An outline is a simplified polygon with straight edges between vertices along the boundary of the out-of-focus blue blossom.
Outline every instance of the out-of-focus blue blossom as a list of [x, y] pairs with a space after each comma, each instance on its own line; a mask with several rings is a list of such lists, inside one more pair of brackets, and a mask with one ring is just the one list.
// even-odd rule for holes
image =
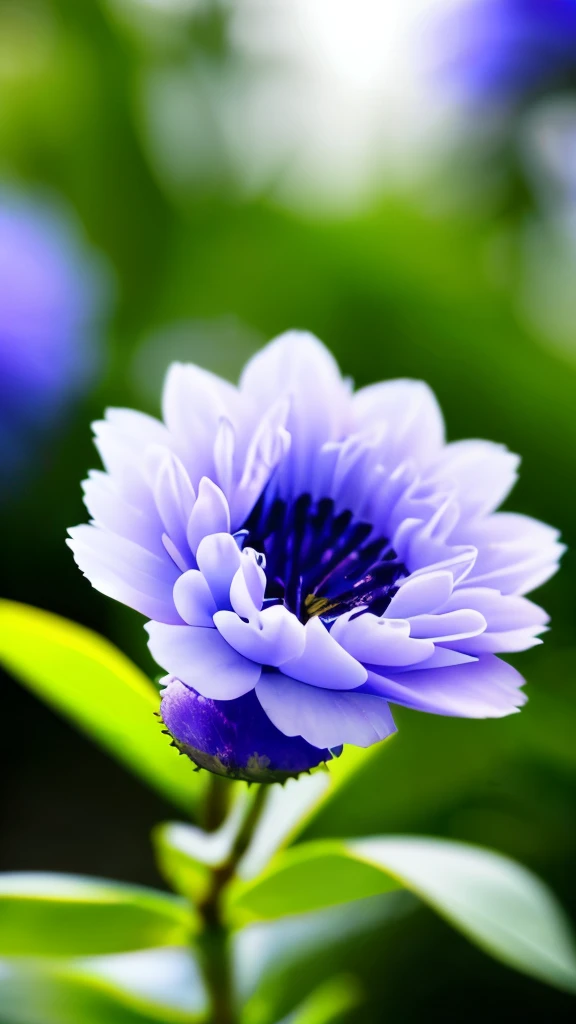
[[511, 714], [524, 703], [522, 676], [496, 655], [533, 647], [548, 620], [545, 612], [523, 596], [554, 573], [562, 550], [556, 531], [530, 518], [496, 510], [515, 482], [518, 458], [499, 445], [477, 439], [446, 444], [442, 416], [432, 392], [422, 381], [394, 380], [353, 391], [327, 350], [313, 336], [293, 331], [272, 342], [246, 364], [238, 388], [193, 365], [173, 364], [164, 383], [163, 422], [127, 409], [111, 409], [95, 427], [97, 445], [107, 472], [93, 472], [85, 483], [85, 500], [93, 522], [70, 530], [74, 559], [96, 588], [147, 615], [150, 650], [167, 673], [162, 703], [163, 720], [177, 744], [198, 763], [233, 777], [267, 780], [298, 773], [338, 753], [344, 743], [367, 747], [395, 731], [389, 703], [445, 715], [484, 718]]
[[45, 430], [57, 424], [74, 398], [81, 394], [93, 378], [99, 363], [98, 324], [107, 291], [102, 266], [88, 250], [76, 226], [68, 215], [44, 202], [0, 189], [0, 458], [4, 476], [2, 492], [9, 489], [12, 472], [17, 469]]
[[450, 17], [442, 22], [443, 38], [442, 49], [448, 56], [448, 75], [467, 98], [495, 104], [506, 104], [520, 102], [532, 95], [576, 85], [576, 0], [471, 0], [470, 4], [456, 7]]

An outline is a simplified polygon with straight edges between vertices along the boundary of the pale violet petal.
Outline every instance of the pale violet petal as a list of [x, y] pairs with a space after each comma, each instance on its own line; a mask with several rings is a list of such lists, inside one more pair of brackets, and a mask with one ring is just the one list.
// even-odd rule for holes
[[434, 652], [434, 644], [428, 639], [415, 639], [410, 636], [410, 624], [404, 620], [379, 617], [369, 612], [359, 615], [353, 612], [339, 617], [332, 628], [331, 635], [345, 650], [361, 663], [368, 665], [402, 666], [415, 664], [430, 658]]
[[[190, 560], [190, 552], [187, 537], [187, 525], [196, 501], [196, 496], [187, 473], [179, 458], [171, 452], [166, 452], [157, 469], [154, 484], [154, 496], [158, 512], [166, 532], [187, 565]], [[188, 567], [195, 565], [193, 561]]]
[[423, 614], [409, 618], [411, 636], [423, 639], [448, 642], [475, 636], [485, 631], [486, 627], [486, 620], [480, 612], [464, 608], [456, 611], [439, 614]]
[[214, 477], [216, 473], [214, 454], [214, 444], [222, 418], [228, 419], [234, 426], [241, 417], [241, 400], [235, 387], [212, 373], [192, 364], [173, 363], [169, 369], [165, 381], [162, 402], [164, 420], [177, 446], [195, 489], [203, 476]]
[[406, 379], [398, 379], [375, 384], [361, 389], [354, 395], [353, 404], [356, 421], [360, 428], [370, 427], [379, 422], [386, 422], [390, 427], [383, 449], [382, 459], [390, 466], [395, 466], [407, 458], [416, 459], [419, 465], [424, 465], [436, 456], [442, 447], [444, 439], [444, 426], [441, 412], [437, 400], [428, 385], [421, 381]]
[[156, 510], [142, 508], [132, 504], [122, 492], [115, 478], [104, 472], [92, 470], [82, 485], [84, 493], [84, 502], [92, 519], [96, 525], [119, 535], [162, 557], [164, 552], [161, 540], [162, 525]]
[[323, 688], [338, 690], [354, 689], [364, 683], [367, 676], [366, 669], [334, 640], [319, 618], [315, 617], [309, 620], [304, 627], [305, 637], [305, 647], [300, 655], [282, 663], [282, 672], [299, 681]]
[[127, 539], [87, 524], [69, 529], [70, 539], [68, 543], [74, 554], [75, 561], [95, 588], [147, 616], [153, 615], [162, 622], [176, 623], [181, 621], [173, 602], [173, 586], [180, 572], [166, 552], [161, 558]]
[[[470, 663], [478, 659], [473, 656], [451, 648], [434, 645], [434, 652], [430, 658], [417, 664], [404, 666], [398, 666], [393, 669], [395, 678], [398, 673], [417, 670], [424, 671], [439, 668], [446, 668], [456, 665]], [[379, 674], [386, 675], [387, 669], [383, 668], [375, 669]], [[458, 647], [468, 642], [466, 641], [458, 641]]]
[[207, 582], [205, 578], [199, 570], [189, 570], [182, 574], [177, 580], [174, 586], [173, 596], [175, 605], [184, 622], [192, 626], [214, 627], [213, 617], [216, 611], [217, 607]]
[[521, 689], [525, 681], [514, 668], [492, 655], [487, 655], [477, 661], [450, 667], [400, 673], [396, 675], [388, 672], [385, 677], [371, 671], [365, 689], [390, 701], [418, 710], [449, 716], [476, 718], [498, 718], [514, 713], [527, 701]]
[[447, 570], [438, 570], [408, 577], [400, 583], [398, 591], [394, 594], [388, 607], [385, 612], [385, 616], [395, 619], [403, 619], [413, 615], [434, 612], [448, 600], [452, 592], [453, 586], [453, 574]]
[[240, 383], [241, 393], [258, 409], [264, 412], [280, 398], [289, 399], [289, 411], [285, 426], [291, 437], [290, 451], [281, 472], [281, 481], [294, 494], [303, 493], [310, 485], [321, 446], [327, 441], [341, 439], [349, 429], [351, 418], [349, 389], [342, 379], [336, 362], [325, 346], [311, 334], [301, 331], [290, 331], [272, 341], [249, 361], [243, 372]]
[[438, 484], [454, 482], [458, 491], [458, 500], [463, 513], [470, 515], [484, 515], [494, 511], [507, 496], [517, 479], [517, 471], [520, 461], [519, 457], [507, 450], [505, 446], [482, 440], [471, 439], [454, 442], [447, 445], [439, 456], [424, 474], [423, 480]]
[[262, 416], [250, 440], [244, 461], [242, 475], [231, 502], [232, 530], [240, 527], [256, 502], [277, 466], [286, 455], [290, 448], [291, 437], [285, 426], [290, 408], [289, 398], [279, 398]]
[[200, 542], [196, 554], [198, 565], [210, 588], [218, 609], [231, 610], [230, 593], [231, 583], [241, 564], [241, 553], [233, 537], [228, 533], [223, 532], [214, 534], [206, 537]]
[[265, 712], [276, 727], [287, 736], [301, 736], [315, 747], [332, 749], [342, 744], [350, 744], [362, 747], [367, 747], [385, 738], [396, 730], [390, 710], [386, 702], [378, 697], [349, 691], [333, 691], [308, 685], [279, 673], [264, 673], [256, 686], [256, 694]]
[[146, 626], [149, 636], [149, 647], [154, 660], [171, 675], [193, 688], [204, 697], [217, 700], [236, 699], [254, 688], [260, 676], [261, 667], [237, 653], [223, 638], [216, 629], [188, 626], [171, 626], [156, 622], [149, 622]]
[[230, 600], [234, 611], [243, 618], [251, 619], [255, 613], [261, 610], [264, 598], [266, 586], [266, 576], [262, 566], [263, 556], [259, 553], [250, 548], [244, 548], [241, 554], [241, 564], [232, 581], [230, 589]]
[[559, 541], [559, 533], [554, 528], [524, 515], [508, 512], [497, 512], [473, 523], [464, 522], [455, 529], [453, 538], [458, 544], [463, 540], [476, 546], [478, 554], [475, 564], [467, 579], [467, 586], [484, 586], [497, 589], [506, 594], [524, 594], [542, 584], [556, 571], [559, 559], [565, 549]]
[[221, 634], [230, 645], [242, 655], [262, 665], [278, 666], [304, 650], [305, 636], [305, 628], [294, 615], [281, 605], [276, 605], [257, 613], [248, 623], [241, 618], [233, 611], [219, 611], [214, 616], [214, 623]]
[[486, 632], [473, 638], [458, 640], [457, 645], [459, 650], [477, 656], [484, 654], [511, 653], [524, 651], [538, 645], [544, 641], [537, 635], [545, 631], [547, 627], [532, 627], [528, 628], [506, 631]]
[[228, 533], [230, 528], [230, 516], [227, 500], [219, 487], [205, 476], [200, 481], [197, 499], [191, 511], [187, 527], [187, 538], [190, 549], [196, 556], [199, 545], [204, 538], [212, 534]]

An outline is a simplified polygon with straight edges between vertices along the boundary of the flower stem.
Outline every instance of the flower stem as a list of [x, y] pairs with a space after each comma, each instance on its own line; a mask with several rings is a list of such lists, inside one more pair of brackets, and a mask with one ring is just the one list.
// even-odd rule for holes
[[[226, 863], [212, 869], [210, 886], [207, 896], [198, 908], [204, 926], [198, 940], [198, 945], [201, 963], [212, 1006], [212, 1024], [237, 1024], [238, 1020], [234, 990], [234, 983], [230, 951], [230, 935], [223, 911], [223, 897], [226, 887], [235, 874], [237, 865], [248, 847], [264, 806], [267, 786], [258, 785], [243, 823], [240, 829]], [[211, 809], [207, 806], [205, 818], [212, 821], [220, 815], [222, 794], [218, 788], [212, 787], [208, 795], [207, 805], [212, 801], [219, 804]]]

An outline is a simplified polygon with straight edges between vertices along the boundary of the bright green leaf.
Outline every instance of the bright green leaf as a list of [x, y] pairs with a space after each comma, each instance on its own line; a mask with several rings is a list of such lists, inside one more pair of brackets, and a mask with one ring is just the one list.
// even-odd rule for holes
[[203, 782], [187, 760], [171, 747], [155, 715], [159, 706], [159, 693], [144, 674], [109, 641], [82, 626], [39, 609], [8, 601], [0, 601], [0, 660], [9, 671], [37, 695], [69, 718], [121, 762], [185, 811], [192, 810], [203, 787]]
[[0, 961], [0, 1021], [4, 1024], [103, 1024], [147, 1024], [154, 1021], [163, 1024], [190, 1024], [205, 1019], [207, 1014], [207, 1000], [197, 966], [190, 951], [178, 949], [161, 949], [74, 961], [33, 963], [29, 961]]
[[194, 924], [190, 909], [184, 900], [155, 890], [103, 880], [56, 874], [16, 873], [0, 875], [0, 956], [76, 956], [109, 953], [186, 943]]
[[237, 881], [230, 889], [230, 909], [240, 923], [247, 923], [251, 920], [267, 920], [290, 914], [298, 914], [374, 895], [400, 887], [400, 883], [384, 875], [381, 869], [350, 855], [340, 840], [322, 840], [296, 846], [278, 855], [266, 872], [251, 882]]
[[576, 991], [576, 958], [568, 924], [554, 896], [540, 880], [520, 865], [494, 852], [459, 843], [419, 837], [389, 837], [344, 842], [329, 840], [303, 844], [278, 855], [266, 872], [251, 882], [237, 882], [230, 895], [230, 908], [239, 921], [273, 918], [335, 904], [401, 886], [412, 891], [487, 952], [508, 965], [563, 989]]

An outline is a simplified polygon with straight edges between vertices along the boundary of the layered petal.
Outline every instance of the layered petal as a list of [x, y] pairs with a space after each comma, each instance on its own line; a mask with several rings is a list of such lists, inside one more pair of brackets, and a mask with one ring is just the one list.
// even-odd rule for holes
[[290, 331], [274, 340], [250, 360], [243, 371], [240, 382], [240, 391], [256, 409], [263, 413], [280, 398], [288, 401], [289, 411], [284, 425], [291, 438], [290, 448], [279, 474], [279, 483], [285, 492], [295, 496], [309, 489], [320, 449], [324, 443], [342, 438], [348, 432], [351, 420], [349, 388], [342, 379], [338, 366], [328, 350], [310, 333], [299, 331]]
[[408, 459], [413, 460], [420, 466], [424, 466], [438, 454], [444, 442], [444, 424], [440, 408], [432, 391], [425, 382], [407, 379], [400, 379], [376, 384], [360, 389], [354, 396], [353, 403], [355, 421], [359, 428], [372, 428], [379, 423], [385, 424], [387, 428], [382, 444], [381, 460], [391, 469]]
[[459, 641], [457, 646], [460, 651], [474, 655], [489, 653], [522, 651], [539, 643], [538, 635], [546, 629], [549, 618], [544, 610], [524, 597], [513, 595], [503, 595], [498, 591], [484, 587], [463, 587], [455, 590], [442, 610], [450, 614], [457, 607], [477, 610], [486, 620], [486, 629], [480, 635]]
[[423, 484], [443, 488], [455, 488], [461, 513], [469, 517], [481, 516], [492, 512], [505, 500], [516, 481], [520, 457], [507, 450], [505, 446], [482, 440], [464, 440], [447, 444], [436, 459], [427, 468], [422, 477]]
[[242, 559], [240, 550], [233, 537], [227, 533], [216, 533], [203, 539], [197, 549], [197, 558], [198, 566], [208, 584], [218, 609], [231, 610], [230, 591], [233, 578], [240, 567]]
[[397, 675], [387, 672], [385, 676], [371, 670], [367, 683], [363, 689], [367, 693], [376, 694], [393, 703], [401, 704], [413, 709], [448, 716], [476, 718], [498, 718], [514, 713], [526, 702], [526, 695], [520, 690], [525, 681], [514, 668], [492, 655], [486, 655], [478, 660], [445, 668], [437, 668], [424, 671], [407, 671]]
[[233, 700], [254, 689], [261, 673], [261, 666], [244, 657], [231, 647], [215, 628], [196, 627], [183, 625], [173, 626], [157, 622], [149, 622], [146, 626], [149, 636], [149, 648], [154, 659], [161, 667], [205, 697], [218, 700]]
[[210, 628], [214, 626], [213, 617], [217, 610], [217, 606], [206, 579], [199, 570], [188, 570], [177, 579], [173, 591], [173, 599], [178, 612], [185, 623], [192, 626], [201, 626]]
[[168, 371], [164, 386], [162, 401], [163, 419], [190, 477], [193, 488], [197, 488], [203, 476], [216, 480], [215, 445], [221, 420], [225, 419], [237, 428], [242, 420], [242, 405], [237, 388], [215, 375], [192, 364], [173, 363]]
[[298, 680], [315, 686], [332, 690], [341, 690], [354, 689], [366, 681], [367, 674], [363, 666], [342, 647], [331, 635], [319, 618], [315, 617], [307, 622], [304, 628], [304, 643], [302, 652], [293, 652], [292, 656], [280, 663], [284, 674]]
[[220, 611], [214, 615], [214, 622], [219, 632], [234, 649], [246, 657], [262, 665], [277, 666], [303, 651], [305, 642], [305, 628], [294, 615], [281, 605], [276, 605], [256, 614], [247, 622], [234, 612]]
[[401, 619], [435, 611], [446, 603], [452, 594], [454, 578], [452, 573], [447, 570], [436, 570], [413, 575], [400, 582], [397, 592], [393, 596], [385, 613], [388, 618]]
[[166, 623], [177, 623], [181, 621], [173, 601], [173, 587], [180, 573], [178, 568], [165, 552], [163, 556], [157, 555], [125, 538], [94, 526], [82, 525], [69, 530], [68, 544], [80, 569], [96, 589], [146, 615]]
[[396, 731], [391, 713], [386, 701], [378, 697], [351, 691], [333, 691], [299, 682], [279, 672], [262, 675], [256, 687], [256, 695], [265, 712], [276, 727], [287, 736], [300, 736], [313, 746], [331, 748], [348, 743], [365, 748]]
[[404, 666], [417, 664], [430, 658], [434, 652], [434, 643], [427, 639], [416, 639], [410, 636], [410, 623], [404, 620], [381, 617], [366, 612], [362, 614], [350, 613], [340, 616], [332, 628], [331, 635], [346, 651], [364, 665]]
[[461, 523], [453, 532], [452, 538], [457, 544], [466, 537], [466, 542], [474, 545], [477, 552], [475, 563], [467, 578], [466, 586], [484, 586], [497, 589], [506, 594], [525, 594], [544, 583], [557, 569], [559, 560], [565, 548], [559, 541], [558, 531], [530, 517], [508, 512], [498, 512], [472, 523]]

